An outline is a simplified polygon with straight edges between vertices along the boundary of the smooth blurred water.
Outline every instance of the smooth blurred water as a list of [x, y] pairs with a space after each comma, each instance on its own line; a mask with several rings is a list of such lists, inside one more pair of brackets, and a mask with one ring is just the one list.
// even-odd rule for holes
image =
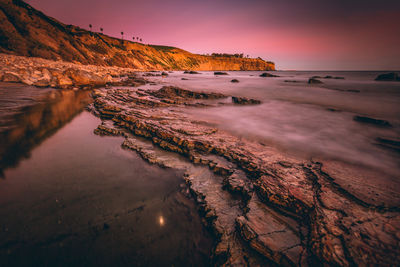
[[[228, 106], [204, 109], [192, 109], [191, 114], [196, 117], [214, 122], [220, 127], [236, 134], [254, 138], [262, 142], [278, 146], [287, 151], [303, 157], [312, 157], [336, 159], [375, 168], [390, 174], [400, 175], [400, 154], [395, 150], [385, 148], [378, 144], [376, 138], [380, 137], [399, 141], [400, 133], [400, 82], [392, 82], [374, 81], [375, 77], [382, 72], [308, 72], [286, 71], [269, 72], [281, 77], [273, 78], [263, 78], [258, 76], [263, 72], [231, 71], [229, 75], [215, 76], [213, 72], [201, 72], [201, 74], [184, 74], [180, 72], [171, 73], [167, 78], [152, 78], [164, 84], [175, 85], [192, 90], [220, 92], [230, 95], [238, 95], [261, 100], [263, 104], [252, 106]], [[373, 125], [360, 123], [353, 120], [354, 115], [359, 115], [389, 121], [393, 128], [384, 128]], [[327, 75], [342, 77], [345, 79], [320, 79], [324, 84], [307, 84], [308, 79], [313, 76], [325, 77]], [[231, 79], [238, 79], [240, 83], [231, 83]], [[181, 80], [182, 76], [190, 80]]]

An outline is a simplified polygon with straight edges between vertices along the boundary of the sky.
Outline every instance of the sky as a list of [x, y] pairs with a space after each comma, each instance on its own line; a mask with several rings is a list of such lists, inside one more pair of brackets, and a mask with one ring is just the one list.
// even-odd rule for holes
[[239, 53], [274, 61], [278, 69], [285, 70], [400, 70], [400, 0], [253, 0], [98, 0], [25, 0], [32, 6], [66, 24], [73, 24], [88, 29], [91, 23], [95, 32], [102, 26], [106, 35], [120, 37], [121, 30], [125, 33], [124, 38], [129, 40], [133, 36], [142, 38], [144, 43], [174, 46], [196, 53], [203, 54], [216, 52]]

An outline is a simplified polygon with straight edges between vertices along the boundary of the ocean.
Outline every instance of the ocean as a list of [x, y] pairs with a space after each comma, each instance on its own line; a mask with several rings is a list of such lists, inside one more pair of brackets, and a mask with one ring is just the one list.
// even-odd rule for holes
[[[215, 76], [213, 72], [200, 72], [200, 74], [184, 74], [180, 72], [169, 73], [167, 78], [156, 77], [152, 79], [165, 85], [175, 85], [189, 90], [220, 92], [224, 94], [258, 99], [262, 101], [262, 105], [244, 106], [239, 108], [230, 106], [190, 110], [187, 112], [195, 118], [208, 121], [223, 129], [244, 137], [253, 138], [269, 145], [277, 146], [286, 152], [293, 154], [305, 159], [332, 159], [363, 166], [398, 176], [400, 172], [399, 144], [400, 138], [400, 82], [374, 81], [376, 76], [385, 72], [369, 71], [283, 71], [269, 72], [281, 77], [258, 77], [263, 72], [231, 71], [227, 75]], [[356, 121], [355, 116], [367, 117], [388, 122], [391, 126], [387, 127]], [[319, 75], [321, 84], [308, 84], [308, 78]], [[237, 79], [240, 83], [232, 83], [231, 79]], [[333, 78], [323, 78], [330, 75]], [[189, 80], [182, 80], [183, 76]], [[157, 89], [161, 86], [153, 86]]]

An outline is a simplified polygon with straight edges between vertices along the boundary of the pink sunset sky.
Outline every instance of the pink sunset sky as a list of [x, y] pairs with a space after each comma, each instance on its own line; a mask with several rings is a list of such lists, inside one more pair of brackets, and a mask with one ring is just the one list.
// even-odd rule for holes
[[130, 40], [135, 36], [142, 38], [144, 43], [174, 46], [199, 54], [218, 52], [239, 53], [274, 61], [278, 69], [315, 70], [400, 70], [400, 0], [388, 0], [373, 1], [347, 0], [302, 0], [249, 0], [245, 1], [233, 0], [205, 0], [201, 1], [179, 0], [57, 0], [26, 0], [27, 3], [66, 24], [73, 24], [89, 30], [88, 24], [93, 24], [93, 31], [99, 31], [100, 27], [104, 28], [104, 33], [111, 36], [120, 37], [121, 30], [125, 33], [124, 38]]

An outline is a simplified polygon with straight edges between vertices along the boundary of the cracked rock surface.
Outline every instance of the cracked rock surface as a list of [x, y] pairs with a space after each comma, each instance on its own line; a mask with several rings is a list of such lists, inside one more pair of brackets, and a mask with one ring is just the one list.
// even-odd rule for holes
[[303, 160], [287, 155], [276, 148], [253, 141], [216, 128], [206, 121], [198, 121], [188, 115], [187, 109], [198, 109], [212, 106], [258, 104], [257, 100], [212, 93], [197, 93], [175, 87], [164, 87], [159, 90], [127, 89], [98, 89], [93, 92], [94, 103], [89, 108], [95, 114], [103, 119], [103, 123], [96, 129], [95, 133], [125, 136], [124, 147], [136, 151], [145, 159], [160, 166], [185, 170], [185, 178], [197, 203], [205, 224], [215, 233], [217, 241], [213, 254], [215, 265], [261, 266], [277, 264], [287, 266], [339, 265], [343, 266], [360, 265], [396, 265], [400, 260], [400, 194], [398, 178], [376, 173], [343, 162]]

